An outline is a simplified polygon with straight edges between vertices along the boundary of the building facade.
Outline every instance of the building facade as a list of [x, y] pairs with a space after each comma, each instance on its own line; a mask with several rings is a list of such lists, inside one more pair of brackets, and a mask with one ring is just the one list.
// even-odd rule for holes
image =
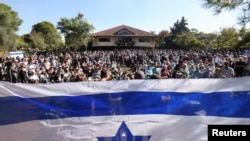
[[158, 37], [157, 35], [149, 32], [144, 31], [139, 29], [124, 25], [119, 25], [121, 26], [114, 27], [109, 29], [94, 33], [93, 46], [94, 47], [108, 47], [127, 48], [151, 48], [155, 48], [156, 44], [156, 41]]

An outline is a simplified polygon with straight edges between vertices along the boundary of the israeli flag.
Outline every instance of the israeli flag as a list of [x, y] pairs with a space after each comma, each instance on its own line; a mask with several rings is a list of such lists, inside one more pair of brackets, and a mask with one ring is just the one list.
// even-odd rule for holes
[[0, 141], [185, 141], [208, 141], [207, 129], [209, 125], [223, 124], [238, 125], [250, 124], [250, 85], [249, 76], [244, 78], [202, 79], [179, 79], [145, 80], [135, 80], [113, 81], [102, 82], [88, 81], [88, 82], [48, 84], [13, 84], [5, 82], [0, 82]]
[[12, 51], [14, 52], [9, 52], [9, 57], [14, 58], [18, 57], [23, 58], [24, 54], [23, 51]]

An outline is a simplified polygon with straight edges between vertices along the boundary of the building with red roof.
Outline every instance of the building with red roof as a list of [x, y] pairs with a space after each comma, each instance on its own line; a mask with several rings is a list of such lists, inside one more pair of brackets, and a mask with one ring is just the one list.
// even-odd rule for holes
[[125, 25], [122, 25], [118, 26], [101, 31], [97, 32], [93, 34], [94, 36], [93, 43], [93, 47], [116, 47], [127, 48], [131, 47], [136, 48], [136, 47], [141, 48], [154, 48], [156, 45], [156, 40], [158, 37], [158, 35], [148, 32], [132, 27]]

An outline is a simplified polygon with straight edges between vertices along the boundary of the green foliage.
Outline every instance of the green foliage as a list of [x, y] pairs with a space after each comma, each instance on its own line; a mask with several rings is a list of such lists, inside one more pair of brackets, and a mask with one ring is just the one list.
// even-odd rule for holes
[[75, 47], [86, 46], [88, 42], [91, 31], [94, 29], [94, 26], [87, 21], [81, 13], [78, 13], [77, 17], [68, 19], [69, 18], [60, 18], [62, 19], [58, 22], [57, 27], [64, 36], [65, 38], [65, 42], [67, 46], [72, 47], [72, 46]]
[[31, 32], [30, 36], [29, 36], [31, 41], [32, 41], [31, 45], [32, 49], [39, 50], [44, 50], [48, 47], [45, 45], [47, 45], [44, 38], [42, 33], [38, 32]]
[[175, 22], [173, 27], [170, 27], [170, 29], [171, 35], [175, 37], [176, 36], [182, 33], [183, 32], [188, 32], [191, 30], [186, 26], [188, 25], [187, 21], [183, 16], [180, 21], [178, 19], [176, 23]]
[[175, 38], [178, 38], [176, 37], [182, 34], [182, 32], [186, 32], [186, 33], [190, 32], [190, 29], [186, 26], [188, 25], [187, 21], [183, 16], [180, 21], [178, 19], [176, 23], [174, 23], [173, 27], [170, 27], [170, 36], [166, 37], [165, 37], [164, 41], [165, 39], [165, 46], [168, 48], [173, 48], [177, 49], [182, 48], [178, 45], [180, 44], [176, 44], [177, 42], [178, 41], [174, 42]]
[[203, 48], [206, 50], [210, 50], [213, 42], [215, 42], [217, 38], [217, 35], [213, 33], [205, 33], [201, 32], [197, 34], [197, 39], [201, 41], [202, 43]]
[[[52, 49], [52, 50], [57, 48], [63, 45], [62, 40], [62, 39], [60, 35], [57, 31], [57, 30], [53, 24], [49, 22], [45, 21], [38, 23], [34, 25], [33, 25], [31, 33], [33, 37], [34, 46], [37, 43], [41, 43], [42, 40], [43, 40], [44, 43], [42, 43], [43, 45], [43, 47], [39, 47], [38, 45], [38, 48], [45, 50]], [[44, 39], [40, 39], [41, 38], [42, 38]], [[39, 41], [34, 41], [37, 40]]]
[[14, 33], [17, 31], [18, 31], [20, 24], [21, 26], [22, 20], [18, 18], [18, 16], [17, 12], [13, 11], [10, 7], [4, 4], [0, 3], [0, 50], [9, 50], [7, 51], [14, 50], [15, 48], [15, 40], [17, 37], [18, 36]]
[[23, 42], [27, 43], [30, 47], [32, 43], [31, 37], [30, 39], [30, 34], [25, 34], [20, 37], [25, 41]]
[[165, 30], [162, 30], [158, 35], [159, 37], [156, 41], [156, 47], [164, 47], [165, 45], [165, 38], [170, 36], [170, 35], [169, 31]]
[[212, 43], [212, 48], [214, 49], [225, 50], [232, 49], [236, 48], [239, 40], [239, 35], [236, 29], [234, 28], [223, 28], [220, 32], [215, 41], [215, 42]]
[[196, 35], [190, 32], [182, 32], [182, 33], [177, 35], [175, 39], [172, 41], [179, 46], [180, 46], [181, 49], [188, 50], [192, 49], [193, 50], [197, 50], [201, 47], [203, 43], [199, 40], [196, 38], [198, 37], [194, 36]]
[[240, 40], [237, 46], [237, 48], [244, 49], [250, 49], [250, 31], [248, 31], [244, 28], [241, 29], [239, 35], [240, 33]]
[[29, 44], [25, 42], [23, 36], [19, 36], [16, 40], [15, 44], [16, 42], [16, 46], [17, 50], [27, 50], [29, 46]]
[[42, 21], [44, 22], [40, 22], [32, 26], [32, 32], [40, 32], [45, 35], [47, 34], [56, 33], [57, 33], [57, 31], [53, 24], [47, 21]]
[[[250, 44], [249, 42], [250, 38], [248, 32], [245, 31], [245, 28], [246, 24], [250, 22], [250, 0], [203, 0], [203, 5], [205, 8], [212, 9], [214, 12], [214, 14], [219, 14], [225, 11], [230, 11], [235, 10], [239, 11], [238, 18], [238, 22], [243, 28], [239, 31], [238, 36], [235, 30], [236, 29], [227, 29], [229, 30], [223, 29], [223, 30], [216, 40], [217, 41], [213, 42], [212, 47], [216, 49], [223, 49], [242, 48], [249, 48]], [[239, 38], [240, 36], [241, 40], [239, 42]], [[230, 33], [231, 32], [234, 34], [230, 35]]]
[[243, 25], [244, 27], [248, 22], [249, 24], [250, 18], [250, 11], [249, 13], [250, 7], [250, 1], [248, 0], [203, 0], [203, 7], [205, 8], [212, 9], [214, 12], [214, 14], [219, 14], [224, 11], [239, 10], [239, 14], [238, 18], [239, 24]]

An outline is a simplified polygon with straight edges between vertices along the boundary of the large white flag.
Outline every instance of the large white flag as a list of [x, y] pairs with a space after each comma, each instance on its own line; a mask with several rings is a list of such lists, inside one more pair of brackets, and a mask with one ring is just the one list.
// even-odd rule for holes
[[46, 84], [13, 84], [5, 82], [0, 82], [0, 141], [208, 141], [208, 125], [250, 125], [250, 80], [248, 76], [243, 78], [223, 79], [179, 79], [157, 80], [132, 80], [100, 82], [89, 81], [89, 82]]

